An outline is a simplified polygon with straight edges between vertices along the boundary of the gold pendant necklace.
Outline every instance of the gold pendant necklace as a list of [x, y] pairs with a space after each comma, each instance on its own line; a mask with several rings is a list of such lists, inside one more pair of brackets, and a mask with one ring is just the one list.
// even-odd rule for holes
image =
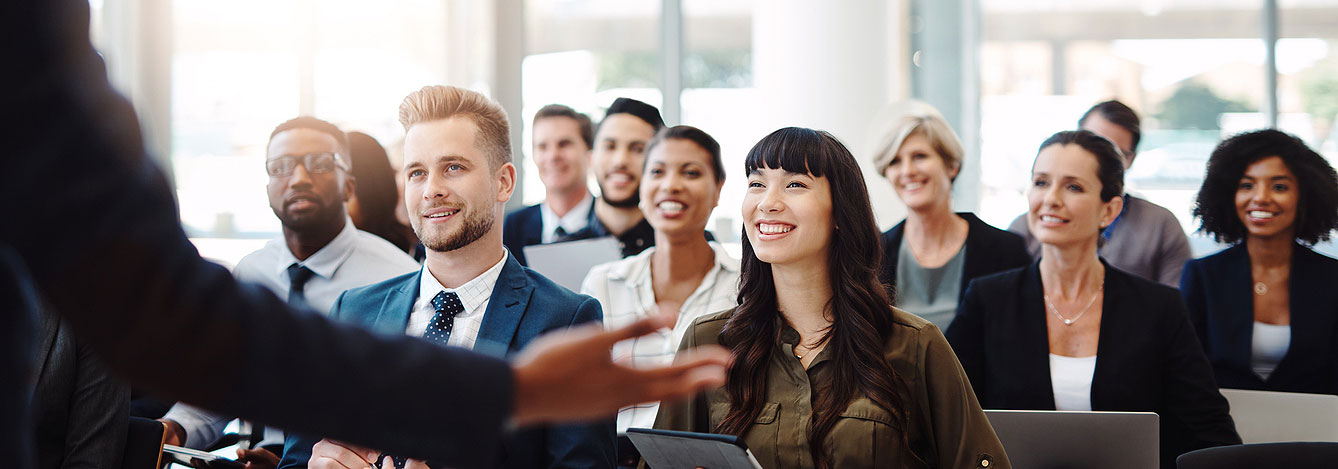
[[1260, 281], [1254, 284], [1254, 293], [1259, 296], [1264, 296], [1268, 292], [1268, 288], [1265, 283]]

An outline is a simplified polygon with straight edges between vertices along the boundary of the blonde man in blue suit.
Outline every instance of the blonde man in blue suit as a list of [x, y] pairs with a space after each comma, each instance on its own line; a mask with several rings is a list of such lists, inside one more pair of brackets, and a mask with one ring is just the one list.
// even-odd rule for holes
[[[414, 231], [427, 249], [423, 270], [343, 293], [332, 308], [331, 317], [384, 333], [413, 335], [439, 344], [503, 356], [517, 351], [544, 332], [602, 319], [601, 309], [595, 299], [573, 293], [523, 266], [503, 247], [500, 219], [515, 187], [515, 167], [512, 162], [506, 113], [499, 106], [478, 93], [456, 87], [430, 86], [407, 96], [400, 108], [400, 120], [405, 128], [404, 155], [405, 201]], [[502, 441], [498, 467], [514, 468], [557, 467], [588, 468], [613, 467], [614, 426], [611, 418], [585, 424], [536, 427], [513, 433]], [[281, 467], [363, 467], [380, 462], [398, 467], [421, 467], [425, 462], [405, 459], [337, 441], [290, 436]], [[460, 443], [441, 440], [443, 447]], [[405, 402], [407, 406], [428, 404]]]

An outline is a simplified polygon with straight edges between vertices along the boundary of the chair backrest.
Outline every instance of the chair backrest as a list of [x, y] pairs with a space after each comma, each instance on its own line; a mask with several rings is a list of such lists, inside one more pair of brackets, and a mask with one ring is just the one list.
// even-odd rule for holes
[[1180, 455], [1175, 464], [1178, 469], [1198, 469], [1301, 468], [1333, 467], [1338, 458], [1338, 443], [1330, 442], [1292, 442], [1288, 443], [1259, 443], [1205, 448]]
[[1229, 400], [1231, 416], [1244, 443], [1296, 442], [1301, 441], [1328, 442], [1338, 442], [1338, 396], [1323, 394], [1310, 394], [1230, 389], [1221, 389], [1221, 394]]
[[137, 417], [131, 417], [130, 419], [122, 465], [123, 469], [159, 469], [162, 465], [162, 453], [164, 442], [165, 427], [162, 423], [156, 420]]

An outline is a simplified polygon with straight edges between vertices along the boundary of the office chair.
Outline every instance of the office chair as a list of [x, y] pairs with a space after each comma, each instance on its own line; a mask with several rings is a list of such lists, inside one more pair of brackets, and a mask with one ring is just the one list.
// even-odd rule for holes
[[1238, 469], [1267, 467], [1271, 468], [1300, 468], [1333, 467], [1338, 458], [1338, 443], [1328, 442], [1289, 442], [1285, 443], [1266, 443], [1235, 445], [1200, 449], [1183, 454], [1178, 457], [1176, 463], [1178, 469]]

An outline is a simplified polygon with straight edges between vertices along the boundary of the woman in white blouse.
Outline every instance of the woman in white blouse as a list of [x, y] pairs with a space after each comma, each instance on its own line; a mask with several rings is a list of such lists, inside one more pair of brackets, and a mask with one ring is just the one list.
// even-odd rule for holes
[[[629, 361], [634, 366], [666, 365], [672, 362], [684, 332], [695, 318], [737, 306], [739, 260], [730, 257], [717, 243], [707, 241], [704, 234], [710, 215], [718, 202], [725, 178], [719, 144], [705, 132], [693, 127], [681, 125], [665, 129], [649, 145], [640, 191], [641, 208], [655, 232], [655, 245], [635, 256], [594, 267], [583, 281], [582, 292], [601, 301], [606, 328], [616, 328], [651, 314], [672, 314], [678, 318], [674, 328], [616, 344], [613, 349], [615, 359]], [[617, 429], [620, 433], [631, 427], [652, 427], [659, 403], [649, 403], [622, 409], [619, 413]]]

